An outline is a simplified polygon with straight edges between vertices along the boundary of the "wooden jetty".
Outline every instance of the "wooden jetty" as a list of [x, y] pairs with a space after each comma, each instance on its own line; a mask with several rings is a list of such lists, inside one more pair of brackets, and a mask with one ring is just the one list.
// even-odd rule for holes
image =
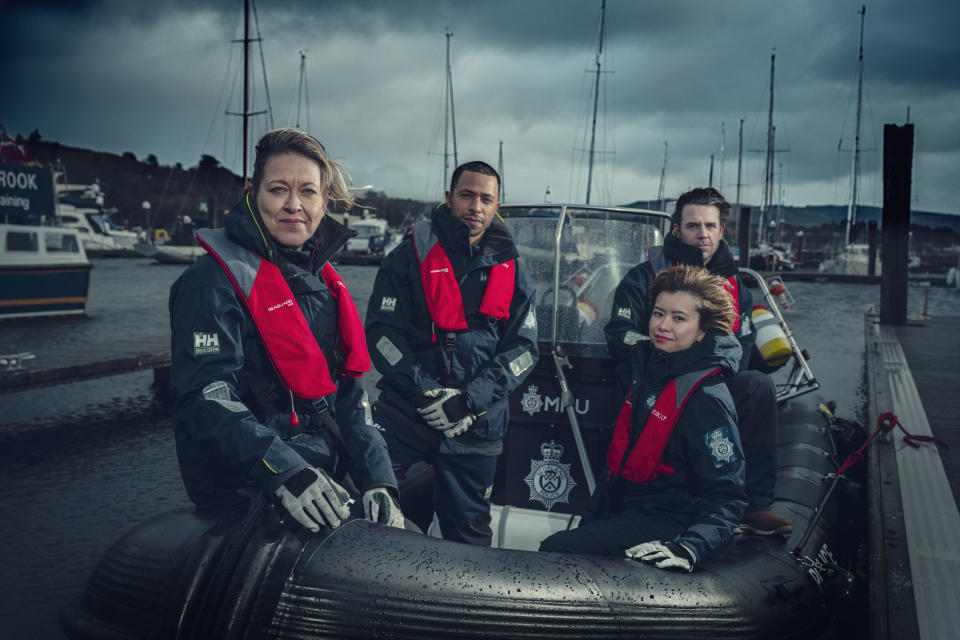
[[866, 312], [865, 325], [869, 417], [871, 433], [880, 414], [892, 411], [909, 434], [933, 436], [948, 441], [950, 449], [927, 443], [914, 447], [904, 441], [904, 433], [898, 428], [868, 447], [869, 514], [868, 535], [870, 586], [870, 637], [879, 639], [926, 638], [954, 638], [960, 626], [960, 609], [955, 605], [960, 586], [960, 423], [957, 419], [960, 402], [955, 390], [960, 381], [960, 339], [960, 318], [931, 318], [911, 316], [905, 325], [883, 324], [873, 306]]
[[10, 354], [0, 357], [0, 395], [31, 389], [74, 382], [150, 369], [154, 369], [155, 377], [165, 391], [171, 362], [170, 347], [170, 335], [166, 334], [125, 339], [93, 344], [77, 344], [29, 353]]

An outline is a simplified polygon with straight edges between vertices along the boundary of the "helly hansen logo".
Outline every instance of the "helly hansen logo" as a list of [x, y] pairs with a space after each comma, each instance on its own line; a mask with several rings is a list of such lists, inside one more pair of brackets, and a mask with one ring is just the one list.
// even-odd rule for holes
[[617, 311], [617, 316], [625, 319], [630, 320], [632, 316], [631, 309], [628, 307], [619, 307]]
[[293, 300], [289, 298], [277, 304], [267, 307], [267, 312], [271, 312], [281, 308], [282, 307], [293, 306]]
[[216, 354], [220, 352], [219, 338], [217, 333], [208, 333], [194, 332], [194, 355], [207, 355]]
[[396, 297], [382, 297], [381, 304], [381, 311], [394, 312], [396, 308]]

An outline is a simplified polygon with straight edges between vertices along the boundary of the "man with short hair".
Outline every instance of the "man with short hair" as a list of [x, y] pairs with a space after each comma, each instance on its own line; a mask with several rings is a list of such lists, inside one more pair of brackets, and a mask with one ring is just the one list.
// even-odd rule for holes
[[373, 363], [381, 373], [379, 400], [374, 407], [374, 419], [383, 429], [404, 502], [424, 467], [433, 472], [433, 506], [424, 513], [422, 504], [410, 504], [411, 518], [426, 531], [434, 508], [444, 538], [477, 545], [491, 545], [490, 500], [495, 471], [509, 419], [508, 396], [531, 371], [538, 358], [537, 329], [533, 303], [535, 293], [532, 280], [521, 265], [513, 240], [498, 214], [500, 182], [496, 171], [484, 162], [469, 162], [455, 169], [445, 201], [414, 226], [412, 234], [387, 256], [378, 272], [368, 308], [365, 329]]
[[[765, 535], [791, 533], [792, 522], [771, 512], [778, 464], [776, 391], [771, 377], [760, 371], [748, 370], [756, 338], [752, 323], [752, 296], [739, 276], [739, 270], [723, 237], [731, 206], [718, 190], [710, 187], [693, 189], [679, 197], [672, 218], [672, 233], [667, 236], [662, 246], [652, 247], [648, 259], [632, 268], [625, 276], [616, 289], [610, 320], [604, 329], [608, 347], [617, 362], [618, 380], [627, 383], [639, 376], [634, 367], [642, 367], [650, 348], [647, 332], [650, 311], [649, 294], [651, 284], [658, 273], [675, 265], [682, 264], [706, 267], [712, 273], [725, 279], [737, 313], [734, 332], [740, 341], [743, 351], [739, 372], [726, 380], [738, 413], [738, 422], [746, 460], [746, 487], [748, 506], [739, 529]], [[628, 390], [620, 389], [622, 396]]]

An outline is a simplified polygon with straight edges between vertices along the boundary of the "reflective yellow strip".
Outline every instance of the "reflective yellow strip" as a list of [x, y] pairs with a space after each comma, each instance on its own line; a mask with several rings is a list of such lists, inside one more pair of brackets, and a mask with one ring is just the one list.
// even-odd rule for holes
[[269, 465], [265, 459], [262, 459], [262, 460], [265, 465], [272, 473], [277, 474], [279, 473]]
[[0, 307], [27, 306], [86, 303], [87, 297], [64, 297], [62, 298], [46, 298], [26, 299], [0, 300]]
[[248, 190], [245, 195], [245, 200], [248, 209], [254, 222], [264, 241], [265, 248], [268, 248], [270, 246], [257, 220], [256, 216], [253, 211], [249, 200], [249, 196], [250, 192]]

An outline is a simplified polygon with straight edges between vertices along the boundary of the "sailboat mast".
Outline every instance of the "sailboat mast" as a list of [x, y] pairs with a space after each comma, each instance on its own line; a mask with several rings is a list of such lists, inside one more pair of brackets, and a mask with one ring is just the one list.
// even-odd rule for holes
[[664, 156], [659, 185], [657, 199], [659, 203], [659, 210], [663, 212], [665, 205], [664, 199], [665, 183], [665, 174], [667, 165], [668, 145], [667, 140], [664, 143]]
[[[300, 79], [298, 93], [296, 127], [299, 129], [301, 126], [300, 122], [301, 112], [301, 108], [306, 82], [305, 61], [306, 57], [304, 49], [299, 51], [301, 61], [300, 66]], [[309, 102], [308, 96], [306, 101]], [[308, 112], [309, 114], [309, 104], [308, 106]]]
[[450, 64], [449, 50], [450, 44], [450, 39], [453, 35], [453, 32], [447, 34], [447, 76], [448, 80], [451, 122], [451, 132], [453, 147], [454, 167], [459, 166], [457, 147], [457, 141], [455, 119], [454, 92], [452, 82], [452, 70]]
[[848, 210], [845, 240], [846, 245], [851, 242], [851, 232], [856, 219], [857, 199], [857, 185], [859, 169], [859, 152], [862, 100], [863, 68], [864, 64], [863, 53], [863, 45], [865, 10], [865, 5], [862, 5], [859, 13], [861, 17], [858, 65], [858, 82], [857, 105], [855, 124], [855, 140], [851, 171], [851, 195]]
[[452, 33], [446, 31], [446, 69], [444, 85], [445, 90], [444, 97], [444, 103], [445, 109], [444, 114], [444, 172], [443, 189], [446, 190], [448, 185], [449, 157], [449, 122], [450, 106], [451, 102], [449, 96], [450, 91], [449, 86], [449, 73], [450, 67], [449, 63], [450, 41]]
[[768, 127], [764, 185], [764, 210], [758, 218], [758, 243], [763, 242], [765, 235], [764, 218], [770, 215], [772, 195], [772, 181], [774, 152], [773, 145], [774, 128], [773, 123], [774, 95], [775, 61], [775, 53], [771, 53], [770, 82], [770, 93], [768, 119]]
[[244, 56], [243, 89], [242, 128], [243, 181], [244, 189], [246, 189], [248, 172], [247, 168], [248, 158], [248, 137], [249, 129], [248, 124], [249, 112], [249, 46], [250, 38], [249, 29], [250, 7], [249, 0], [245, 0], [244, 5], [244, 37], [243, 46]]
[[[741, 204], [741, 183], [743, 139], [743, 126], [744, 120], [742, 117], [739, 122], [739, 138], [738, 157], [737, 172], [736, 195], [736, 214], [735, 219], [738, 225], [740, 224], [740, 216], [739, 216]], [[748, 250], [748, 248], [741, 248], [744, 250]]]
[[454, 167], [458, 166], [458, 159], [455, 122], [454, 101], [452, 82], [452, 72], [450, 64], [450, 39], [454, 36], [452, 32], [447, 31], [445, 35], [446, 37], [446, 61], [445, 84], [445, 94], [444, 98], [445, 108], [444, 133], [444, 189], [446, 189], [448, 184], [447, 179], [449, 168], [449, 138], [452, 132]]
[[599, 45], [596, 60], [594, 98], [591, 137], [588, 164], [588, 173], [586, 195], [586, 204], [590, 204], [595, 145], [596, 128], [599, 96], [599, 88], [602, 60], [605, 23], [605, 12], [606, 0], [602, 0]]
[[725, 151], [725, 121], [721, 121], [720, 151], [720, 163], [718, 184], [722, 190], [724, 183], [723, 179], [724, 177]]
[[503, 142], [502, 139], [499, 143], [499, 153], [498, 170], [500, 181], [500, 189], [499, 198], [501, 202], [505, 203], [506, 199], [504, 183], [503, 149]]

